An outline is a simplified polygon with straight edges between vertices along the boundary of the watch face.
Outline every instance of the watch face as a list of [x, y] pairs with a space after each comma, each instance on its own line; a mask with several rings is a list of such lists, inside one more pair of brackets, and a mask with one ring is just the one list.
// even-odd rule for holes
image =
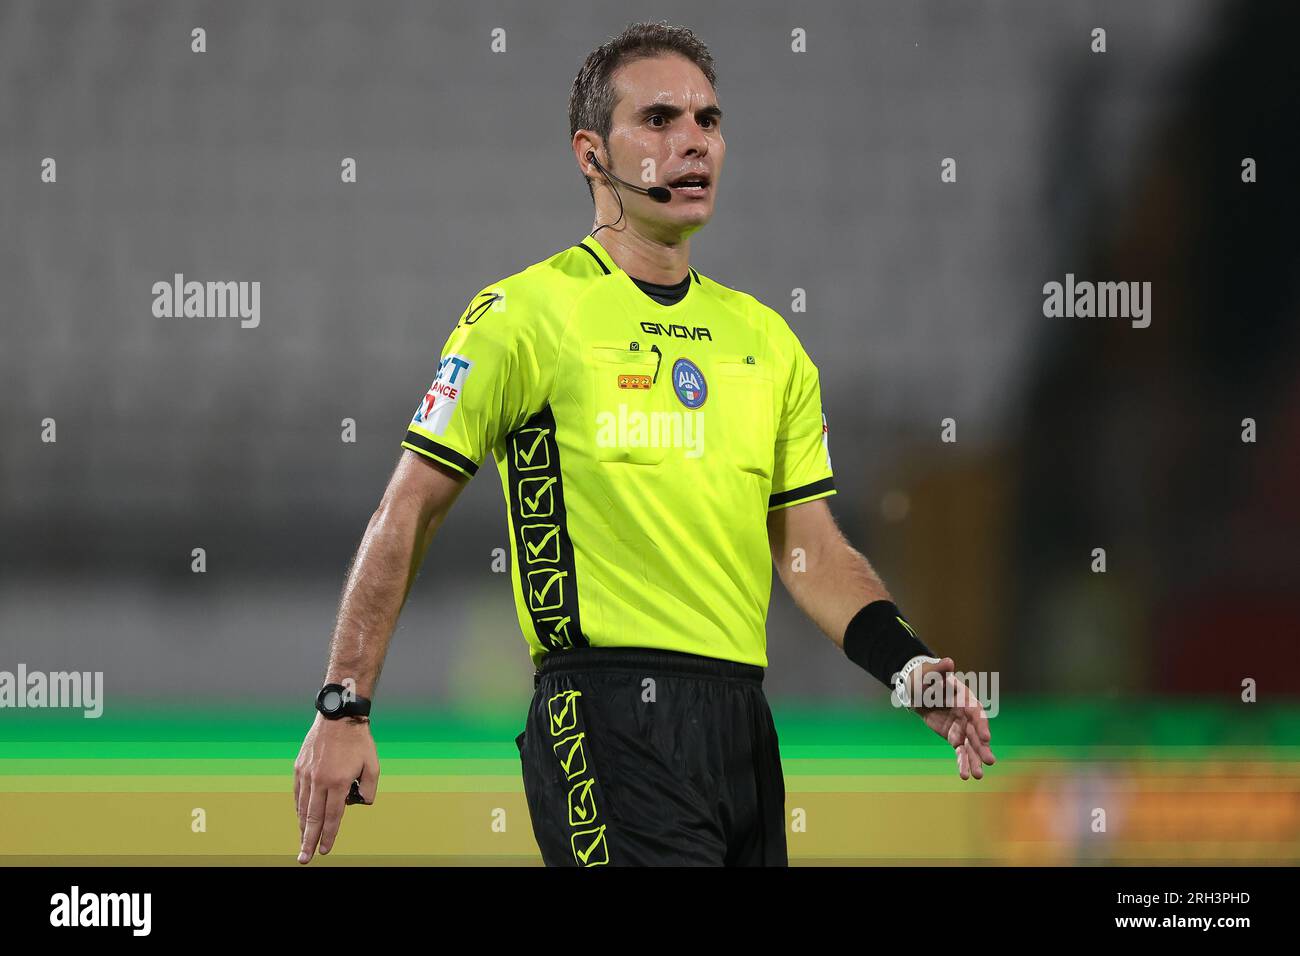
[[322, 696], [322, 706], [325, 711], [332, 713], [340, 709], [343, 704], [342, 696], [338, 691], [328, 690]]

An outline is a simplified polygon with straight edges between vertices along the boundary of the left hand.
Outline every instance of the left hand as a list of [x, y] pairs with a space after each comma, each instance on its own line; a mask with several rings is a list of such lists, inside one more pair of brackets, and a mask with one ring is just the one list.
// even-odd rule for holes
[[[983, 778], [983, 764], [992, 765], [997, 761], [989, 746], [991, 736], [987, 715], [982, 705], [971, 689], [954, 676], [955, 665], [951, 658], [945, 658], [936, 663], [925, 662], [911, 674], [911, 700], [923, 702], [934, 698], [936, 681], [942, 680], [944, 706], [912, 706], [913, 710], [927, 726], [949, 743], [956, 752], [958, 771], [962, 780]], [[926, 678], [931, 673], [942, 674], [941, 678]]]

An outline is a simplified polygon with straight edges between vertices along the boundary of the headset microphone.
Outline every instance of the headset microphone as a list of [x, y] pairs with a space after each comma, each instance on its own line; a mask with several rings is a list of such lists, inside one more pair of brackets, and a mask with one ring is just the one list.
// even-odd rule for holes
[[587, 154], [588, 159], [600, 170], [603, 175], [616, 181], [634, 191], [646, 195], [653, 200], [660, 203], [668, 203], [671, 199], [671, 192], [668, 188], [661, 186], [654, 186], [647, 188], [641, 187], [622, 179], [605, 168], [598, 160], [593, 150], [589, 150]]

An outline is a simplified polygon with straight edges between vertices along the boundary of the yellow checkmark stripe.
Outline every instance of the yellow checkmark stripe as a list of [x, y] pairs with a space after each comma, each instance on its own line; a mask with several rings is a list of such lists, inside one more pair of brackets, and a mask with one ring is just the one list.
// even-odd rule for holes
[[588, 737], [579, 713], [582, 691], [570, 688], [551, 695], [546, 700], [549, 730], [554, 740], [552, 748], [564, 777], [570, 784], [566, 801], [568, 825], [572, 828], [585, 827], [572, 835], [572, 847], [578, 865], [603, 865], [610, 862], [605, 825], [596, 826], [598, 814], [596, 795], [597, 784], [595, 768], [589, 761]]
[[581, 692], [576, 690], [569, 690], [553, 696], [548, 701], [548, 708], [550, 716], [550, 727], [552, 736], [557, 736], [576, 727], [577, 717], [577, 699], [581, 696]]
[[552, 490], [558, 480], [553, 475], [548, 477], [528, 478], [521, 480], [518, 490], [522, 517], [547, 517], [554, 513], [554, 503]]
[[553, 749], [559, 760], [561, 767], [567, 778], [571, 780], [585, 773], [587, 769], [587, 762], [583, 742], [585, 734], [580, 732], [563, 739], [554, 744]]
[[560, 615], [558, 616], [541, 618], [537, 619], [538, 624], [543, 625], [542, 632], [548, 635], [550, 639], [551, 647], [570, 648], [574, 645], [568, 629], [573, 618], [569, 615]]
[[569, 823], [572, 827], [594, 824], [597, 814], [593, 791], [595, 783], [594, 778], [580, 781], [569, 792]]
[[563, 578], [568, 574], [564, 570], [545, 568], [528, 573], [529, 605], [535, 611], [556, 609], [563, 605]]
[[578, 831], [571, 836], [571, 845], [573, 849], [575, 860], [580, 866], [606, 865], [609, 861], [608, 848], [606, 841], [606, 828], [603, 824], [597, 828]]
[[562, 446], [549, 403], [508, 436], [504, 486], [508, 500], [512, 551], [511, 575], [517, 590], [517, 600], [526, 611], [525, 633], [534, 651], [535, 662], [539, 653], [589, 646], [581, 625], [580, 607], [583, 588], [569, 527], [572, 516], [565, 504], [565, 478], [561, 465]]
[[550, 433], [550, 428], [523, 428], [516, 435], [514, 445], [515, 449], [516, 467], [521, 471], [544, 469], [550, 466], [549, 445], [547, 438]]
[[560, 526], [552, 524], [526, 525], [521, 530], [525, 546], [526, 556], [529, 563], [550, 562], [558, 562], [560, 558], [559, 537]]

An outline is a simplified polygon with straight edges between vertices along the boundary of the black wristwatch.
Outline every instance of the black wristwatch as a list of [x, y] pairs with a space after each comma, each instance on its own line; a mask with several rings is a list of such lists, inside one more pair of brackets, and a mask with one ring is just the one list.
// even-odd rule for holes
[[347, 699], [347, 689], [342, 684], [330, 683], [321, 689], [316, 698], [316, 710], [326, 718], [333, 720], [353, 716], [368, 716], [372, 707], [369, 699], [358, 696]]

